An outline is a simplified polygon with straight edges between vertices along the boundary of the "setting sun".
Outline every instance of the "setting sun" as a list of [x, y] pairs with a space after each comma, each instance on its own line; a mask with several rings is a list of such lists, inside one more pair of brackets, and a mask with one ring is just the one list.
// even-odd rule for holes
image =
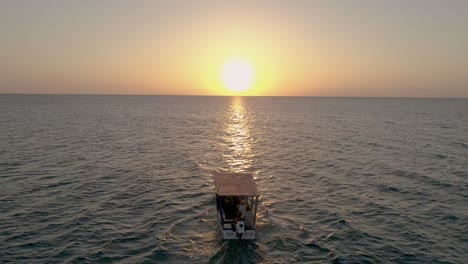
[[255, 73], [254, 69], [250, 63], [244, 60], [240, 59], [234, 59], [227, 61], [224, 65], [222, 69], [222, 79], [225, 86], [230, 90], [234, 92], [241, 92], [251, 88], [255, 78]]

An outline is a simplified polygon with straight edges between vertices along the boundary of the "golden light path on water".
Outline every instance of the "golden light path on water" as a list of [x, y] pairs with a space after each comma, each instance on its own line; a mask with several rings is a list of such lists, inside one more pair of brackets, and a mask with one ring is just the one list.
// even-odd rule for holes
[[237, 172], [246, 172], [252, 165], [252, 148], [253, 140], [250, 134], [250, 129], [246, 109], [245, 110], [243, 99], [240, 97], [233, 97], [225, 124], [223, 143], [221, 143], [226, 151], [223, 155], [224, 160], [228, 163], [230, 171]]

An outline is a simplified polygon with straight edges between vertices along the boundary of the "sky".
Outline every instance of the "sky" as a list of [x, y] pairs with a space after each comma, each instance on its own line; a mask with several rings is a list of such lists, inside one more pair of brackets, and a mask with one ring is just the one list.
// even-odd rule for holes
[[[148, 1], [92, 0], [69, 1], [1, 0], [0, 5], [0, 93], [115, 94], [198, 95], [330, 96], [407, 97], [468, 97], [468, 1], [397, 0], [391, 1], [303, 1], [299, 0], [287, 1]], [[231, 59], [241, 59], [248, 62], [255, 71], [253, 85], [245, 92], [236, 92], [228, 89], [222, 79], [222, 67]]]

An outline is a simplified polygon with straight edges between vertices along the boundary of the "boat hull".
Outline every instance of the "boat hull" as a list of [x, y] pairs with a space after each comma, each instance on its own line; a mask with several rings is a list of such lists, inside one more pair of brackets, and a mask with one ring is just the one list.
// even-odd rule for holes
[[[222, 220], [218, 211], [219, 228], [221, 229], [221, 234], [222, 232], [223, 239], [231, 239], [236, 240], [234, 239], [239, 239], [236, 232], [233, 229], [231, 224], [225, 224], [224, 228], [221, 223], [222, 223]], [[255, 239], [256, 234], [256, 230], [255, 229], [251, 229], [247, 228], [244, 232], [241, 238], [246, 240]]]
[[[229, 239], [238, 240], [239, 238], [236, 233], [235, 231], [229, 230], [224, 230], [226, 229], [222, 230], [223, 239]], [[241, 238], [246, 240], [255, 239], [255, 235], [256, 231], [254, 230], [245, 230], [245, 231]]]

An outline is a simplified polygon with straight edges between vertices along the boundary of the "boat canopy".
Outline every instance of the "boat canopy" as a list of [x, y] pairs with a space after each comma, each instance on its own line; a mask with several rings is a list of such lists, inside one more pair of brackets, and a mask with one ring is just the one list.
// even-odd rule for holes
[[214, 173], [213, 176], [216, 189], [219, 196], [242, 196], [259, 197], [260, 195], [257, 189], [255, 182], [251, 173]]

